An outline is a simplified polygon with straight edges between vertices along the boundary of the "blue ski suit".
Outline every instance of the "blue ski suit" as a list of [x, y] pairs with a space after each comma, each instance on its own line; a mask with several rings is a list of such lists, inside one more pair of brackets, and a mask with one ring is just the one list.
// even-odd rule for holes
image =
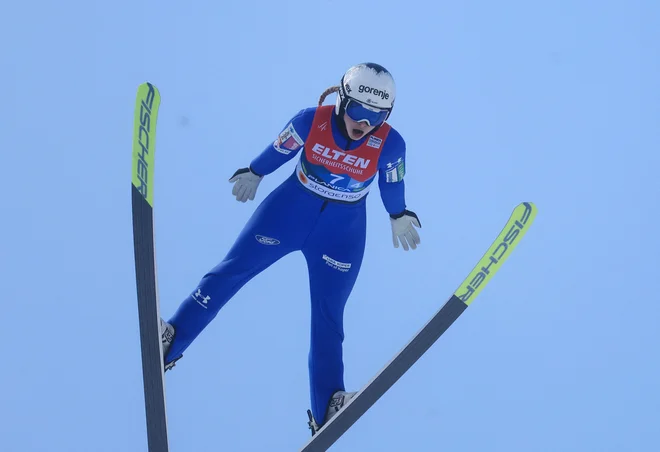
[[328, 403], [333, 393], [345, 389], [342, 353], [344, 307], [356, 281], [364, 255], [366, 232], [366, 193], [377, 178], [382, 201], [388, 213], [399, 214], [405, 210], [403, 177], [405, 172], [405, 141], [387, 122], [358, 141], [349, 140], [343, 133], [333, 105], [302, 109], [280, 133], [276, 140], [250, 163], [250, 170], [259, 175], [269, 175], [300, 152], [300, 158], [293, 174], [267, 196], [254, 213], [223, 260], [206, 274], [192, 293], [183, 302], [168, 322], [175, 327], [175, 336], [165, 361], [169, 362], [180, 356], [236, 292], [251, 279], [288, 253], [301, 250], [307, 262], [311, 297], [311, 332], [308, 364], [312, 413], [319, 424], [323, 422]]

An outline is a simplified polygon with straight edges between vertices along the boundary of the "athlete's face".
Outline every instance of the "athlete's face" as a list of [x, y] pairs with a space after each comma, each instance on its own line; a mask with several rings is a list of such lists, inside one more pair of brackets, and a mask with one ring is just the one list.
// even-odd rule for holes
[[370, 126], [365, 122], [357, 122], [351, 119], [348, 115], [344, 114], [344, 119], [347, 131], [350, 138], [354, 140], [358, 140], [370, 132], [376, 127]]

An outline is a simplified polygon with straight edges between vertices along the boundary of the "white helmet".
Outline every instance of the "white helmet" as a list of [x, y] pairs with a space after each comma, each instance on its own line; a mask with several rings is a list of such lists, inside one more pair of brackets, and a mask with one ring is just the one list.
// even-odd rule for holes
[[[395, 82], [389, 71], [382, 66], [374, 63], [362, 63], [348, 69], [342, 78], [339, 88], [335, 109], [336, 114], [340, 116], [345, 112], [356, 121], [364, 121], [374, 126], [382, 124], [390, 115], [393, 107], [396, 94]], [[352, 101], [355, 108], [351, 108]]]

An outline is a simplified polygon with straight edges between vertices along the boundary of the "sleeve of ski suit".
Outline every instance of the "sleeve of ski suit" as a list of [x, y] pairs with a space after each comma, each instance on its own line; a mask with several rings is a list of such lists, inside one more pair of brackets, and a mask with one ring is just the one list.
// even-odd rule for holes
[[405, 185], [403, 180], [405, 173], [405, 160], [406, 146], [403, 138], [393, 127], [389, 133], [379, 160], [379, 173], [378, 180], [381, 197], [384, 206], [389, 214], [399, 214], [406, 209], [405, 196]]
[[311, 128], [316, 108], [308, 108], [299, 111], [287, 124], [277, 137], [274, 142], [264, 149], [250, 164], [250, 168], [254, 173], [264, 176], [270, 174], [297, 155], [308, 136]]

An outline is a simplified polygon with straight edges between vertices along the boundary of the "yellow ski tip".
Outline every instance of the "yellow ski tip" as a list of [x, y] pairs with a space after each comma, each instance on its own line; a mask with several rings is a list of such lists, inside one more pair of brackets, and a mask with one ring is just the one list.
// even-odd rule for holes
[[523, 202], [516, 207], [504, 228], [486, 253], [454, 294], [459, 299], [469, 306], [492, 278], [509, 256], [526, 233], [536, 217], [537, 209], [533, 202]]

